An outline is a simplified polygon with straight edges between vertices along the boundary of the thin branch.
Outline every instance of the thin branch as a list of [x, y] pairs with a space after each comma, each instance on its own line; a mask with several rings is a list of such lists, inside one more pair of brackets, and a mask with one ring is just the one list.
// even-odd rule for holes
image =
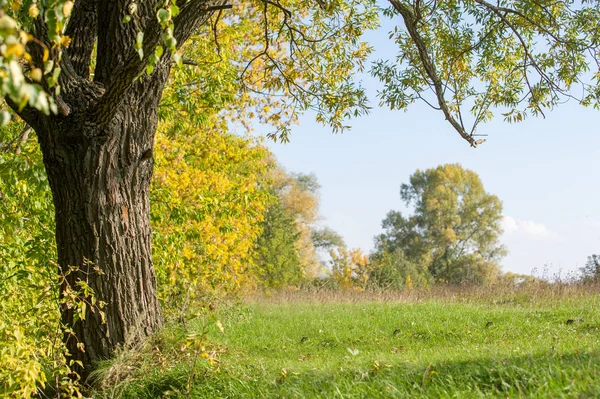
[[234, 7], [230, 4], [223, 4], [221, 5], [217, 5], [208, 7], [203, 9], [202, 11], [207, 12], [221, 11], [229, 9], [231, 9]]
[[20, 139], [19, 139], [15, 149], [15, 154], [17, 154], [17, 155], [21, 153], [21, 149], [22, 147], [28, 139], [30, 134], [32, 130], [31, 127], [27, 126], [23, 130], [20, 134]]
[[223, 61], [223, 59], [221, 53], [221, 48], [218, 37], [218, 24], [220, 19], [222, 15], [222, 10], [219, 10], [218, 14], [212, 27], [214, 39], [215, 44], [218, 57], [219, 56], [219, 61]]
[[20, 133], [8, 142], [0, 143], [0, 153], [6, 153], [13, 152], [18, 155], [21, 151], [21, 148], [28, 138], [31, 131], [31, 127], [26, 126]]

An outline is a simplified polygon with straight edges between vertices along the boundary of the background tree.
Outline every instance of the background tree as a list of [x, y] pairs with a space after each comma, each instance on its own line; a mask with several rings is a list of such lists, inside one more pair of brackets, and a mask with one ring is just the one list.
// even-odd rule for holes
[[330, 250], [336, 247], [344, 247], [346, 246], [342, 236], [338, 233], [332, 229], [326, 226], [327, 227], [313, 229], [311, 234], [314, 247], [319, 250]]
[[298, 238], [296, 245], [300, 257], [300, 261], [303, 273], [305, 279], [313, 279], [320, 273], [320, 266], [318, 254], [313, 242], [312, 232], [319, 217], [319, 195], [318, 191], [320, 188], [317, 178], [314, 174], [291, 173], [284, 180], [274, 184], [280, 187], [278, 196], [281, 200], [284, 207], [293, 215], [298, 233]]
[[[320, 264], [313, 234], [315, 224], [319, 216], [319, 200], [318, 191], [320, 187], [315, 174], [301, 174], [287, 173], [282, 167], [277, 167], [271, 170], [271, 185], [272, 193], [276, 200], [267, 213], [263, 226], [263, 235], [257, 243], [257, 250], [260, 255], [257, 266], [265, 275], [266, 287], [280, 287], [288, 285], [296, 285], [300, 282], [316, 278], [320, 271]], [[284, 252], [290, 255], [290, 259], [286, 261], [282, 256]], [[284, 278], [278, 282], [275, 277]], [[290, 246], [294, 247], [293, 251]]]
[[[376, 238], [376, 257], [381, 258], [393, 256], [405, 257], [415, 264], [423, 266], [436, 282], [458, 283], [481, 283], [492, 280], [499, 272], [497, 262], [505, 253], [504, 247], [498, 243], [501, 232], [502, 204], [497, 197], [486, 192], [476, 172], [464, 169], [459, 164], [449, 164], [422, 171], [417, 170], [410, 178], [410, 184], [402, 184], [400, 192], [402, 200], [409, 206], [413, 207], [412, 216], [404, 217], [399, 211], [391, 211], [382, 223], [385, 232]], [[425, 272], [418, 271], [417, 275]]]
[[364, 290], [369, 280], [369, 273], [371, 269], [371, 265], [369, 261], [369, 257], [363, 253], [360, 249], [356, 248], [349, 250], [344, 247], [339, 247], [330, 251], [330, 259], [331, 270], [330, 277], [341, 289], [351, 289]]
[[402, 248], [398, 248], [392, 252], [379, 251], [371, 256], [371, 271], [369, 275], [369, 285], [373, 287], [388, 289], [400, 289], [418, 287], [428, 287], [431, 283], [433, 279], [425, 263], [419, 263], [412, 261], [406, 257]]
[[272, 288], [278, 288], [298, 284], [304, 280], [305, 276], [297, 243], [300, 237], [294, 216], [290, 214], [280, 201], [276, 200], [267, 210], [263, 224], [263, 231], [256, 243], [256, 261], [257, 273], [260, 277], [260, 284], [265, 287]]
[[600, 255], [592, 255], [588, 257], [586, 264], [580, 269], [583, 282], [587, 281], [596, 282], [600, 280]]

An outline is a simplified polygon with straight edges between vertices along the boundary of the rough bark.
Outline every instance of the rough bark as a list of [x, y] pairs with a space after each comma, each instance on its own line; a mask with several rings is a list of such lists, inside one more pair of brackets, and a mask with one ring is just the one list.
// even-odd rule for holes
[[[98, 309], [88, 309], [84, 320], [76, 320], [77, 309], [64, 304], [61, 310], [63, 323], [73, 329], [64, 337], [72, 358], [83, 362], [84, 370], [78, 370], [84, 377], [95, 360], [108, 358], [118, 345], [135, 343], [162, 325], [162, 316], [156, 293], [156, 282], [152, 263], [149, 191], [153, 165], [153, 143], [158, 120], [158, 102], [168, 67], [160, 71], [164, 76], [150, 85], [139, 82], [128, 94], [128, 100], [121, 105], [111, 120], [106, 123], [90, 123], [84, 118], [46, 118], [36, 127], [54, 200], [58, 262], [64, 274], [69, 274], [64, 285], [75, 288], [77, 279], [86, 280], [98, 299], [106, 304], [104, 308], [105, 323]], [[81, 269], [69, 275], [70, 266], [75, 266]], [[94, 271], [94, 266], [101, 270], [101, 274]], [[79, 343], [84, 344], [82, 352], [78, 347]]]

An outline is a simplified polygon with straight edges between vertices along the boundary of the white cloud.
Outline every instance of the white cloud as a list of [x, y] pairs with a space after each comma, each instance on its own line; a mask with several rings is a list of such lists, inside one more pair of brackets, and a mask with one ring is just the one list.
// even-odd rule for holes
[[557, 238], [557, 234], [551, 231], [543, 224], [528, 220], [522, 220], [509, 216], [504, 216], [502, 223], [503, 230], [505, 235], [518, 234], [540, 239]]
[[504, 216], [504, 217], [501, 223], [502, 227], [504, 231], [504, 234], [509, 234], [513, 233], [519, 229], [518, 224], [515, 218], [508, 216]]

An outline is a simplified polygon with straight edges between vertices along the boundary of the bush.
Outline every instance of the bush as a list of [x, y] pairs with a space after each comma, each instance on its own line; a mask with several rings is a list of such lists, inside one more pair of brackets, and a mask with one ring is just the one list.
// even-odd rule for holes
[[62, 342], [62, 329], [59, 310], [61, 282], [56, 265], [52, 261], [56, 256], [54, 237], [53, 209], [50, 192], [37, 145], [22, 123], [13, 123], [0, 129], [0, 143], [4, 143], [4, 147], [0, 147], [0, 214], [2, 218], [0, 225], [0, 396], [11, 398], [29, 398], [40, 389], [49, 389], [48, 384], [54, 385], [52, 390], [59, 391], [68, 396], [78, 396], [78, 388], [66, 358], [66, 349]]
[[369, 280], [369, 285], [374, 288], [393, 289], [400, 289], [418, 287], [428, 287], [431, 283], [432, 277], [426, 269], [409, 260], [401, 249], [396, 249], [393, 253], [386, 252], [374, 255], [372, 269]]

